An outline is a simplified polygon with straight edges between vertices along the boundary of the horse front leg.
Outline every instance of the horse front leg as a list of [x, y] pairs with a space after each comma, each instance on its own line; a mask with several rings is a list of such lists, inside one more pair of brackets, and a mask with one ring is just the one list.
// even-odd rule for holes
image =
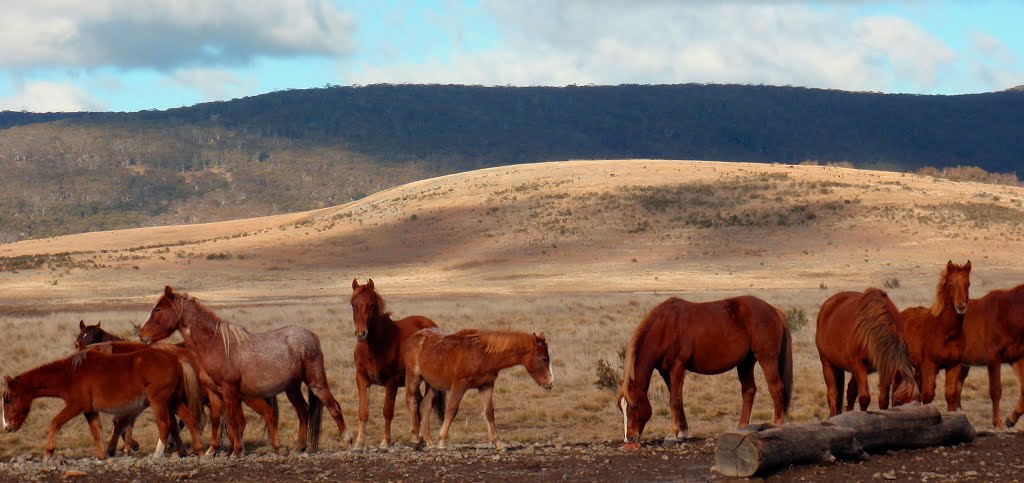
[[123, 436], [126, 440], [125, 450], [127, 451], [128, 447], [127, 443], [128, 437], [126, 434], [126, 430], [131, 428], [138, 414], [130, 414], [113, 418], [114, 427], [107, 448], [107, 452], [108, 456], [114, 456], [117, 454], [118, 440]]
[[868, 372], [867, 368], [863, 363], [859, 361], [852, 366], [852, 373], [858, 387], [858, 402], [861, 411], [866, 411], [870, 403], [870, 394], [868, 382]]
[[665, 440], [670, 440], [674, 439], [678, 442], [689, 437], [688, 426], [685, 411], [683, 396], [683, 390], [686, 372], [685, 363], [675, 363], [668, 374], [661, 373], [665, 380], [670, 392], [670, 407], [672, 418], [672, 434]]
[[747, 426], [749, 422], [753, 404], [757, 389], [754, 377], [754, 358], [748, 358], [736, 366], [741, 387], [743, 406], [739, 423], [740, 427]]
[[297, 451], [305, 451], [309, 424], [309, 414], [308, 405], [302, 395], [301, 390], [301, 383], [296, 383], [286, 389], [285, 394], [295, 410], [299, 425], [296, 446]]
[[207, 396], [208, 404], [210, 411], [210, 422], [211, 426], [210, 433], [210, 444], [205, 454], [211, 457], [216, 456], [221, 444], [222, 435], [224, 430], [223, 417], [224, 408], [221, 396], [213, 390], [207, 390]]
[[355, 449], [361, 449], [365, 448], [365, 438], [366, 426], [369, 415], [369, 403], [368, 392], [370, 383], [368, 378], [361, 371], [357, 371], [356, 376], [356, 384], [359, 402], [358, 425], [357, 436], [354, 445]]
[[[966, 368], [961, 364], [958, 364], [946, 369], [945, 384], [945, 397], [947, 404], [947, 412], [954, 412], [960, 409], [960, 394], [959, 389], [961, 386], [959, 382], [961, 378], [961, 372]], [[1024, 388], [1022, 388], [1022, 401], [1024, 401]], [[1019, 373], [1017, 378], [1020, 378]]]
[[993, 425], [997, 430], [1001, 430], [1005, 429], [1004, 423], [1000, 416], [1000, 403], [1002, 391], [1001, 380], [1001, 361], [988, 361], [987, 368], [989, 379], [989, 390], [992, 403], [992, 417]]
[[478, 389], [478, 393], [481, 401], [482, 411], [485, 417], [488, 428], [488, 434], [490, 442], [494, 445], [495, 449], [500, 450], [504, 449], [505, 445], [498, 438], [494, 417], [494, 407], [493, 398], [494, 388], [492, 384]]
[[223, 399], [225, 412], [225, 418], [232, 447], [228, 457], [242, 457], [244, 450], [243, 438], [244, 436], [244, 427], [242, 423], [244, 420], [244, 415], [241, 408], [241, 401], [239, 397], [237, 389], [226, 385], [221, 387], [221, 395]]
[[[419, 398], [418, 408], [419, 412], [419, 433], [417, 437], [419, 442], [418, 447], [422, 448], [424, 441], [427, 447], [433, 447], [433, 442], [430, 430], [431, 413], [433, 409], [433, 401], [439, 390], [426, 385], [426, 389], [421, 398], [418, 387], [416, 389], [416, 397]], [[422, 404], [422, 401], [428, 401], [428, 404]]]
[[398, 382], [393, 380], [388, 382], [385, 386], [386, 391], [383, 408], [384, 426], [384, 434], [380, 446], [383, 449], [389, 448], [391, 438], [391, 427], [395, 409], [395, 405], [398, 389]]
[[447, 404], [445, 415], [445, 419], [440, 429], [438, 447], [442, 449], [447, 448], [447, 444], [450, 427], [458, 411], [462, 399], [467, 389], [465, 385], [460, 383], [452, 387]]
[[1012, 365], [1018, 382], [1021, 386], [1019, 399], [1014, 411], [1007, 419], [1005, 423], [1007, 427], [1011, 428], [1015, 426], [1022, 414], [1024, 414], [1024, 359], [1016, 360]]
[[[921, 367], [921, 402], [924, 404], [929, 404], [934, 400], [936, 388], [936, 381], [938, 369], [933, 361], [923, 360]], [[947, 379], [950, 375], [948, 369], [947, 371]]]
[[270, 442], [272, 448], [275, 453], [280, 454], [280, 447], [278, 431], [278, 422], [275, 413], [274, 406], [264, 399], [260, 398], [244, 399], [244, 403], [252, 409], [263, 419], [269, 434]]
[[88, 411], [83, 414], [87, 421], [91, 435], [94, 441], [98, 459], [101, 460], [105, 459], [106, 455], [102, 442], [102, 427], [98, 413]]
[[842, 370], [835, 368], [822, 356], [820, 360], [822, 367], [823, 378], [826, 385], [827, 400], [829, 407], [830, 417], [838, 415], [842, 409], [842, 387], [844, 383], [844, 374]]
[[51, 421], [49, 427], [49, 432], [47, 441], [44, 452], [43, 459], [44, 462], [48, 461], [52, 456], [56, 448], [56, 434], [67, 422], [82, 412], [79, 408], [68, 405], [63, 408]]

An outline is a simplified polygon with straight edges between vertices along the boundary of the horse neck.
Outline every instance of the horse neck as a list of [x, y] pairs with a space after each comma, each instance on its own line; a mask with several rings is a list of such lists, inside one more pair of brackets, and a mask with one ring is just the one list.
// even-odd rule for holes
[[185, 341], [186, 346], [198, 355], [208, 354], [212, 351], [218, 349], [223, 350], [223, 344], [218, 333], [220, 323], [225, 323], [208, 311], [202, 310], [192, 302], [182, 310], [181, 327], [189, 329], [185, 331], [180, 331]]
[[25, 378], [30, 378], [32, 382], [30, 393], [33, 399], [41, 397], [62, 397], [70, 385], [71, 376], [69, 367], [70, 363], [70, 359], [63, 359], [58, 361], [48, 364], [32, 370], [23, 375], [18, 379]]
[[125, 341], [125, 339], [121, 337], [115, 335], [104, 331], [101, 337], [100, 342], [114, 342]]
[[949, 333], [962, 332], [963, 328], [964, 316], [957, 313], [954, 307], [953, 295], [944, 287], [937, 292], [935, 306], [941, 308], [937, 316], [932, 309], [929, 312], [933, 320], [933, 328], [941, 329]]
[[388, 345], [397, 342], [395, 335], [397, 331], [397, 324], [391, 318], [389, 314], [385, 313], [378, 313], [369, 319], [369, 330], [367, 338], [369, 343], [374, 346]]
[[485, 357], [483, 366], [484, 372], [499, 371], [503, 369], [519, 365], [525, 365], [525, 358], [529, 355], [533, 348], [529, 349], [521, 349], [517, 350], [511, 349], [506, 351], [491, 353], [487, 353], [488, 357]]

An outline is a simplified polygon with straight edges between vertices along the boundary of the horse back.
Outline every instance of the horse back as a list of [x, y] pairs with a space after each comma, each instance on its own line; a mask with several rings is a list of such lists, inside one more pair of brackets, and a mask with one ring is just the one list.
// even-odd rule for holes
[[140, 397], [144, 397], [151, 392], [168, 394], [176, 389], [181, 379], [181, 368], [175, 355], [168, 351], [157, 348], [149, 348], [121, 354], [108, 354], [102, 351], [88, 351], [78, 363], [77, 367], [71, 369], [70, 378], [72, 388], [70, 392], [81, 398], [80, 402], [97, 410], [114, 411], [134, 404]]
[[866, 349], [859, 344], [855, 336], [857, 315], [864, 292], [844, 291], [835, 294], [827, 299], [820, 308], [816, 325], [816, 344], [820, 356], [845, 369], [849, 368], [854, 358], [867, 358]]

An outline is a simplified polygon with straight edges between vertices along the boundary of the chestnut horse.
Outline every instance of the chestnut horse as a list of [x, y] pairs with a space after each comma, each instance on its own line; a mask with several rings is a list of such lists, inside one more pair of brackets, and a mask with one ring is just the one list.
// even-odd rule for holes
[[[44, 397], [59, 398], [65, 400], [65, 407], [51, 420], [43, 460], [49, 460], [56, 447], [56, 435], [62, 426], [79, 414], [85, 415], [96, 449], [97, 458], [103, 460], [107, 454], [102, 446], [99, 413], [125, 414], [138, 412], [147, 403], [152, 408], [158, 428], [159, 438], [153, 457], [158, 458], [162, 456], [172, 429], [176, 423], [172, 413], [176, 411], [192, 432], [194, 447], [199, 438], [195, 420], [199, 416], [187, 410], [179, 411], [179, 406], [186, 402], [193, 407], [199, 407], [193, 402], [200, 396], [198, 384], [189, 384], [176, 355], [161, 348], [152, 348], [125, 354], [106, 354], [100, 351], [87, 351], [40, 366], [13, 378], [5, 376], [6, 388], [3, 395], [2, 418], [5, 431], [16, 431], [22, 426], [30, 411], [33, 399]], [[184, 446], [176, 439], [179, 456], [185, 456]], [[120, 431], [122, 427], [115, 430], [114, 444]], [[186, 386], [184, 395], [180, 389]]]
[[[418, 330], [437, 326], [431, 319], [421, 316], [410, 316], [394, 322], [383, 298], [375, 291], [373, 279], [369, 279], [365, 285], [359, 285], [357, 279], [352, 280], [353, 293], [350, 299], [357, 342], [354, 351], [354, 358], [356, 369], [356, 382], [359, 399], [359, 426], [355, 444], [358, 449], [364, 447], [365, 428], [369, 415], [369, 403], [368, 390], [371, 385], [384, 385], [386, 392], [383, 409], [384, 423], [384, 434], [380, 446], [386, 448], [391, 441], [391, 427], [398, 388], [405, 385], [405, 370], [402, 364], [400, 350], [402, 342]], [[434, 405], [444, 406], [444, 392], [437, 392], [435, 397], [443, 398]]]
[[868, 374], [877, 370], [880, 376], [879, 407], [886, 410], [889, 406], [889, 389], [898, 376], [899, 383], [894, 397], [897, 405], [914, 401], [919, 397], [910, 356], [903, 335], [900, 313], [884, 291], [876, 288], [870, 288], [863, 292], [840, 292], [827, 299], [822, 305], [817, 318], [816, 343], [827, 389], [830, 417], [842, 412], [843, 391], [845, 372], [851, 372], [859, 390], [858, 399], [861, 410], [866, 410], [870, 402], [870, 391], [867, 384]]
[[[176, 353], [181, 361], [189, 363], [196, 371], [204, 394], [203, 405], [210, 408], [211, 418], [211, 444], [206, 453], [209, 457], [215, 455], [219, 449], [223, 430], [222, 418], [223, 412], [223, 402], [211, 378], [198, 364], [193, 353], [182, 343], [172, 346], [180, 349]], [[95, 325], [87, 325], [80, 321], [80, 333], [74, 342], [80, 350], [88, 347], [101, 345], [111, 353], [124, 353], [133, 352], [147, 345], [137, 342], [125, 342], [123, 338], [109, 333], [102, 329], [99, 322]], [[243, 402], [251, 408], [264, 419], [266, 429], [269, 434], [271, 445], [275, 452], [280, 451], [277, 427], [278, 409], [276, 397], [264, 399], [244, 399]], [[126, 450], [130, 447], [134, 450], [138, 450], [138, 443], [131, 439], [133, 424], [129, 424], [123, 434]]]
[[[935, 299], [932, 307], [912, 307], [901, 311], [904, 327], [904, 335], [921, 393], [921, 403], [928, 404], [933, 401], [935, 394], [935, 380], [939, 370], [946, 371], [945, 396], [948, 412], [956, 411], [959, 407], [959, 394], [957, 384], [961, 370], [961, 361], [965, 345], [964, 328], [964, 317], [968, 308], [971, 264], [957, 265], [950, 260], [940, 275], [935, 291]], [[851, 380], [851, 389], [856, 390]]]
[[449, 431], [462, 399], [468, 389], [478, 389], [488, 427], [490, 441], [499, 449], [505, 447], [498, 439], [494, 418], [493, 392], [495, 382], [501, 370], [518, 365], [523, 365], [536, 383], [546, 389], [551, 389], [554, 383], [548, 346], [544, 334], [504, 331], [492, 331], [468, 329], [449, 334], [437, 328], [427, 328], [417, 332], [402, 343], [402, 357], [405, 365], [406, 385], [406, 399], [412, 423], [412, 434], [417, 447], [422, 447], [424, 439], [428, 445], [432, 444], [429, 425], [430, 409], [417, 397], [421, 383], [425, 382], [427, 387], [424, 399], [439, 402], [433, 395], [439, 391], [450, 392], [439, 434], [439, 448], [446, 448]]
[[643, 431], [652, 414], [648, 393], [653, 371], [657, 370], [669, 388], [672, 417], [672, 433], [670, 439], [688, 438], [688, 427], [683, 404], [682, 392], [686, 370], [702, 374], [719, 374], [736, 367], [742, 389], [743, 406], [739, 426], [748, 424], [757, 387], [754, 378], [754, 363], [759, 363], [767, 380], [775, 410], [773, 422], [779, 425], [788, 413], [793, 387], [792, 336], [781, 312], [763, 300], [752, 296], [741, 296], [712, 302], [696, 303], [672, 297], [653, 308], [637, 327], [627, 349], [624, 365], [624, 376], [618, 393], [617, 404], [624, 417], [624, 445], [629, 449], [639, 448]]
[[[231, 456], [242, 456], [243, 449], [244, 418], [241, 407], [242, 399], [265, 399], [284, 391], [295, 408], [299, 422], [297, 449], [316, 451], [318, 446], [323, 406], [326, 406], [336, 423], [344, 443], [351, 442], [339, 405], [331, 393], [324, 368], [324, 357], [318, 337], [307, 329], [297, 326], [287, 326], [261, 333], [253, 333], [225, 321], [187, 294], [178, 294], [168, 285], [139, 333], [141, 339], [148, 344], [167, 338], [177, 330], [181, 333], [188, 348], [196, 354], [200, 366], [210, 377], [224, 401], [228, 431], [232, 445]], [[300, 394], [302, 382], [308, 387], [309, 406]]]
[[969, 372], [969, 365], [985, 365], [989, 376], [989, 389], [993, 412], [993, 425], [999, 429], [1004, 428], [1000, 413], [1000, 400], [1002, 395], [1001, 374], [1001, 365], [1006, 362], [1011, 365], [1021, 386], [1021, 393], [1017, 406], [1005, 422], [1006, 426], [1013, 427], [1024, 412], [1024, 284], [1012, 288], [994, 290], [982, 297], [969, 301], [964, 323], [964, 330], [966, 342], [963, 358], [963, 366], [957, 386], [957, 393], [961, 393], [963, 383]]

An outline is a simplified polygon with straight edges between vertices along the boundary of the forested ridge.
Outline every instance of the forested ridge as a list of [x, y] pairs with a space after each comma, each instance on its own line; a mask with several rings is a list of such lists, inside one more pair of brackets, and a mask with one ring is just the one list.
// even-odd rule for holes
[[704, 159], [763, 162], [849, 162], [858, 166], [913, 170], [925, 166], [976, 165], [988, 171], [1024, 174], [1024, 92], [1018, 90], [959, 96], [896, 95], [788, 87], [690, 84], [544, 87], [495, 87], [431, 85], [381, 85], [291, 90], [167, 110], [126, 113], [0, 113], [0, 166], [6, 189], [0, 196], [0, 241], [92, 230], [245, 217], [305, 209], [346, 202], [377, 190], [428, 176], [488, 166], [565, 159], [616, 158]]

